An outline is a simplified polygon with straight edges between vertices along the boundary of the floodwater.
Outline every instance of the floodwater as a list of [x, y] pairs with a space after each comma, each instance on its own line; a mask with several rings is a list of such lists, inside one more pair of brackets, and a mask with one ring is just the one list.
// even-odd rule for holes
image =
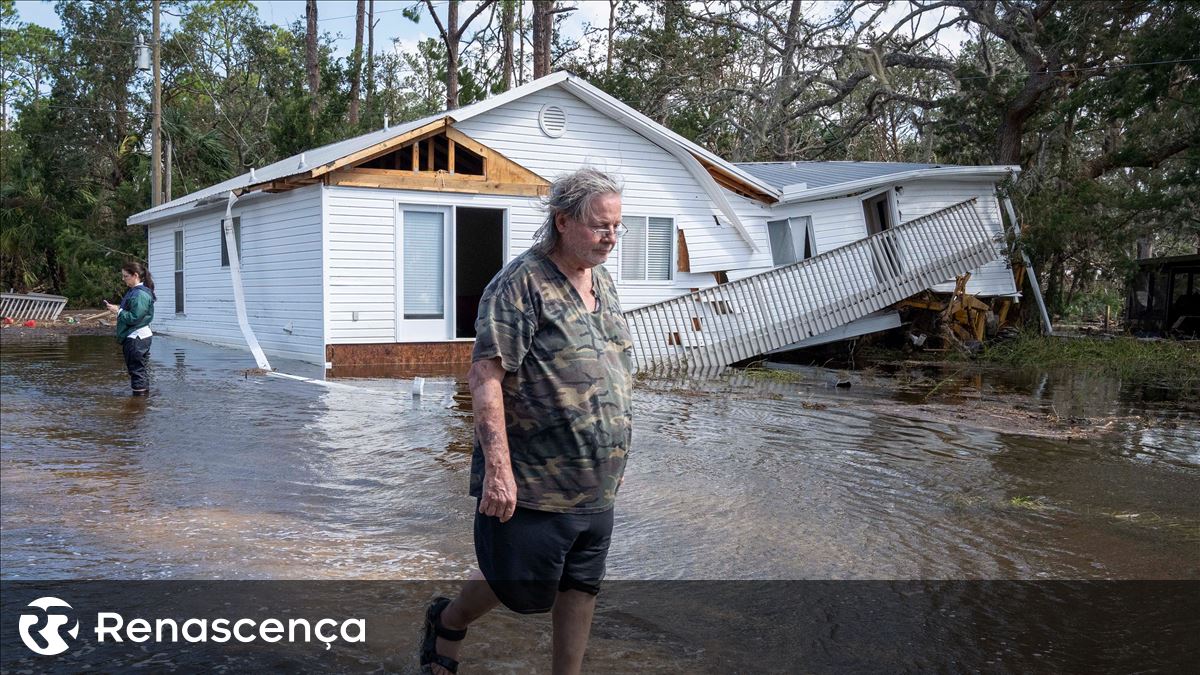
[[[640, 381], [635, 392], [635, 441], [618, 505], [608, 573], [611, 580], [1085, 580], [1200, 579], [1200, 407], [1194, 392], [1176, 392], [1085, 373], [983, 374], [952, 370], [850, 374], [850, 388], [831, 386], [845, 374], [809, 368], [786, 380], [736, 375], [689, 381]], [[429, 376], [420, 399], [411, 397], [411, 379], [338, 378], [328, 386], [242, 372], [255, 364], [242, 352], [157, 336], [152, 349], [152, 397], [131, 399], [117, 344], [105, 336], [52, 336], [3, 344], [0, 561], [3, 579], [203, 579], [456, 580], [475, 566], [471, 537], [472, 499], [466, 496], [472, 432], [471, 400], [463, 375]], [[271, 365], [284, 372], [321, 378], [311, 366], [280, 361]]]

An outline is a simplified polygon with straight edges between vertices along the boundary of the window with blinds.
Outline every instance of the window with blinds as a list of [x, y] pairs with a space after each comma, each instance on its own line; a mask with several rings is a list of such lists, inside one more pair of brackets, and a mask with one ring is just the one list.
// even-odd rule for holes
[[174, 232], [174, 289], [175, 311], [178, 315], [184, 313], [184, 233], [181, 229]]
[[622, 220], [628, 229], [620, 244], [620, 277], [622, 281], [670, 281], [673, 277], [672, 253], [675, 236], [674, 222], [672, 218], [632, 216], [624, 216]]
[[403, 211], [403, 268], [404, 289], [403, 294], [405, 319], [443, 319], [444, 312], [444, 213], [438, 212], [410, 211]]

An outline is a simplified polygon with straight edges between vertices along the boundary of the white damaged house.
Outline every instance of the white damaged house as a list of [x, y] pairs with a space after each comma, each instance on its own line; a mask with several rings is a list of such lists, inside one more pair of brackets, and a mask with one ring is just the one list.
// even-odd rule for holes
[[528, 247], [544, 218], [538, 200], [554, 177], [586, 165], [617, 174], [624, 184], [624, 223], [629, 229], [608, 262], [634, 336], [639, 367], [721, 366], [788, 347], [849, 337], [898, 325], [894, 304], [926, 289], [951, 290], [954, 278], [970, 271], [969, 292], [979, 296], [1019, 297], [1003, 239], [1006, 227], [997, 186], [1017, 167], [843, 162], [731, 163], [672, 132], [575, 76], [560, 72], [481, 102], [307, 151], [135, 214], [128, 222], [148, 227], [150, 269], [159, 287], [155, 332], [223, 345], [253, 347], [264, 353], [330, 366], [364, 364], [451, 363], [468, 360], [477, 305], [484, 286], [504, 264]]

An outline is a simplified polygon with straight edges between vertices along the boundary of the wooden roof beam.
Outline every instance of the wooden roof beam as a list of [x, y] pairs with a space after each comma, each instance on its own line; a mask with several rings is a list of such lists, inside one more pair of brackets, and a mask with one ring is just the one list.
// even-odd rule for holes
[[779, 201], [776, 197], [763, 192], [747, 182], [704, 158], [697, 156], [696, 158], [719, 185], [736, 193], [766, 204], [773, 204]]
[[385, 141], [314, 168], [307, 175], [315, 178], [340, 168], [369, 161], [405, 145], [437, 134], [448, 128], [450, 122], [449, 118], [442, 118]]

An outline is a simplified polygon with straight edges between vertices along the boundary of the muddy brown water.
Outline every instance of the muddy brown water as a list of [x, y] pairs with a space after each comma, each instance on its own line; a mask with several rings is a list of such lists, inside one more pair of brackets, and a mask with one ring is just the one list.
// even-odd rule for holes
[[[1200, 412], [1193, 394], [1081, 372], [993, 374], [940, 370], [850, 374], [851, 388], [830, 386], [844, 374], [802, 368], [788, 380], [735, 375], [674, 381], [645, 380], [636, 387], [634, 448], [618, 505], [609, 568], [610, 580], [1084, 580], [1200, 578]], [[336, 378], [334, 388], [242, 373], [254, 363], [244, 352], [157, 336], [152, 351], [152, 397], [131, 400], [117, 346], [105, 336], [49, 336], [3, 343], [0, 561], [3, 579], [209, 579], [456, 580], [475, 566], [471, 538], [472, 499], [466, 496], [472, 421], [470, 394], [462, 374], [430, 375], [420, 400], [411, 398], [409, 378]], [[276, 361], [279, 371], [321, 377], [310, 365]], [[520, 634], [519, 620], [495, 619], [500, 629]]]

